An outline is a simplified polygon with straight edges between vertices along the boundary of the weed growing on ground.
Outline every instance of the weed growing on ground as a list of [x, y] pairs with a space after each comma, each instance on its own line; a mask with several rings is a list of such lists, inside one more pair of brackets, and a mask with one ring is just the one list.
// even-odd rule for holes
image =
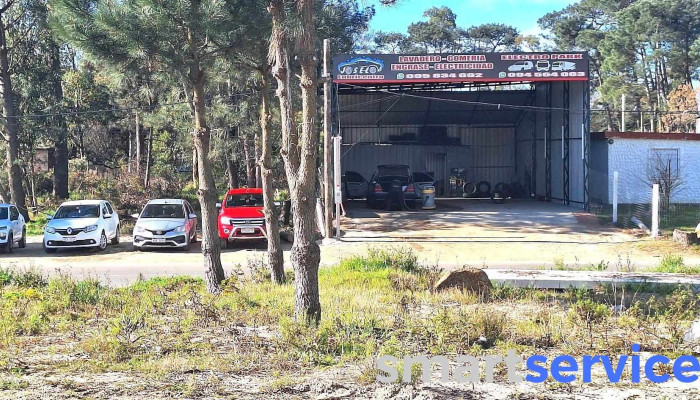
[[[267, 279], [232, 279], [221, 295], [207, 294], [202, 280], [184, 277], [151, 279], [123, 288], [107, 288], [94, 279], [78, 281], [65, 274], [48, 279], [40, 274], [2, 270], [0, 292], [0, 351], [7, 348], [28, 349], [22, 364], [38, 351], [33, 344], [39, 339], [57, 343], [51, 352], [57, 359], [41, 367], [74, 371], [126, 371], [159, 376], [185, 371], [252, 372], [279, 376], [279, 382], [270, 384], [272, 390], [288, 386], [287, 377], [292, 369], [299, 371], [349, 364], [363, 365], [358, 380], [369, 382], [376, 371], [370, 362], [380, 355], [467, 354], [503, 353], [514, 348], [524, 355], [549, 351], [575, 354], [599, 350], [612, 355], [629, 352], [630, 343], [643, 343], [646, 351], [668, 354], [691, 351], [681, 339], [690, 322], [699, 316], [700, 297], [689, 289], [655, 290], [650, 287], [607, 287], [600, 290], [572, 289], [561, 292], [496, 285], [488, 298], [455, 289], [434, 293], [434, 283], [440, 272], [439, 267], [419, 265], [415, 254], [406, 249], [378, 250], [347, 258], [338, 265], [319, 271], [323, 319], [317, 328], [293, 321], [294, 285], [275, 285]], [[0, 372], [8, 373], [19, 365], [9, 354], [0, 365]], [[78, 348], [83, 357], [66, 363]], [[183, 393], [188, 390], [184, 381], [177, 383]]]

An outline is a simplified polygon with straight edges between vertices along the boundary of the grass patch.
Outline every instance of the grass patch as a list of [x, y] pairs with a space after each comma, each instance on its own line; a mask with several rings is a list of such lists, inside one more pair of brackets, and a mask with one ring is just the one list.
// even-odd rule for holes
[[689, 274], [700, 274], [700, 266], [688, 266], [684, 264], [684, 258], [680, 255], [676, 255], [666, 254], [657, 266], [653, 268], [654, 272], [668, 273]]
[[[18, 349], [23, 357], [4, 357], [0, 373], [10, 374], [18, 368], [32, 370], [34, 363], [54, 374], [125, 372], [167, 382], [173, 377], [205, 371], [267, 377], [261, 392], [286, 392], [302, 376], [315, 370], [357, 364], [357, 381], [370, 383], [377, 372], [371, 361], [382, 355], [503, 354], [512, 348], [524, 355], [558, 353], [580, 354], [598, 349], [612, 355], [628, 353], [631, 343], [643, 343], [646, 351], [667, 354], [690, 351], [680, 338], [691, 322], [700, 315], [700, 297], [687, 289], [641, 294], [642, 288], [609, 288], [603, 291], [571, 290], [560, 292], [497, 285], [487, 297], [457, 290], [434, 292], [431, 285], [439, 272], [436, 268], [418, 264], [410, 250], [397, 249], [384, 252], [373, 250], [367, 254], [348, 257], [336, 266], [319, 271], [323, 317], [319, 326], [308, 326], [293, 320], [294, 284], [279, 285], [246, 277], [230, 281], [221, 295], [207, 294], [202, 280], [186, 277], [156, 278], [121, 288], [104, 287], [94, 280], [75, 280], [68, 276], [39, 278], [29, 273], [4, 270], [0, 296], [0, 349]], [[180, 381], [172, 386], [172, 395], [198, 389]], [[50, 351], [35, 344], [40, 342], [53, 343]], [[80, 359], [65, 361], [78, 352]], [[8, 381], [9, 390], [18, 386]]]

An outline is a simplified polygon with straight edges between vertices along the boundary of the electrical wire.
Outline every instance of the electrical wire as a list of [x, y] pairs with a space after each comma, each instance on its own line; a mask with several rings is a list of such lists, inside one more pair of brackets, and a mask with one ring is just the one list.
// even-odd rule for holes
[[[499, 103], [492, 103], [480, 101], [476, 101], [444, 98], [429, 96], [418, 95], [410, 93], [401, 92], [402, 96], [423, 99], [433, 101], [439, 101], [466, 104], [478, 106], [491, 107], [499, 109], [504, 108], [521, 110], [542, 111], [567, 111], [579, 114], [584, 114], [589, 111], [592, 112], [609, 112], [613, 113], [622, 112], [637, 114], [644, 113], [665, 115], [672, 114], [695, 115], [700, 111], [693, 111], [671, 110], [664, 111], [660, 110], [624, 110], [626, 111], [611, 109], [584, 109], [542, 106], [522, 105], [518, 105]], [[375, 88], [370, 91], [396, 95], [398, 93], [387, 89]], [[360, 89], [367, 89], [367, 87], [346, 83], [342, 85]]]

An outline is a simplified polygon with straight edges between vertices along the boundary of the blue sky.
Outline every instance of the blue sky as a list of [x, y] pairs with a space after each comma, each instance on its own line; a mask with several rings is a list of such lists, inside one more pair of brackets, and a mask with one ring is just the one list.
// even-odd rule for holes
[[559, 10], [570, 4], [578, 2], [574, 0], [400, 0], [398, 4], [392, 7], [376, 6], [376, 14], [370, 25], [371, 30], [394, 31], [405, 33], [409, 24], [423, 20], [422, 14], [427, 8], [446, 6], [452, 9], [457, 16], [457, 25], [464, 28], [474, 25], [493, 22], [511, 25], [519, 29], [522, 34], [538, 34], [537, 20], [548, 12]]

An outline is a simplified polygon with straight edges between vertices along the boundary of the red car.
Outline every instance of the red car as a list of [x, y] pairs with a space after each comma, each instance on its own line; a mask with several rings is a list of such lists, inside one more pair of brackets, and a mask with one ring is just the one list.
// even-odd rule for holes
[[227, 249], [234, 242], [248, 240], [266, 240], [267, 238], [263, 208], [263, 196], [261, 188], [239, 188], [229, 190], [225, 197], [224, 201], [221, 205], [218, 220], [218, 232], [223, 244]]

